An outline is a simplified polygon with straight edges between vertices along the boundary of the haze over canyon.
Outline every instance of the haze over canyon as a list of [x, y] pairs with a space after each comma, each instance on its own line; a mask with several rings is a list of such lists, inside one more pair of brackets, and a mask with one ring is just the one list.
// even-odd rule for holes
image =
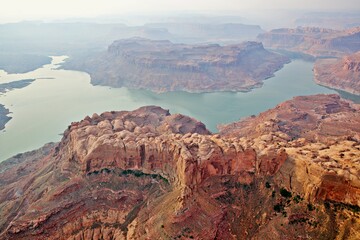
[[158, 0], [151, 2], [106, 0], [100, 3], [85, 1], [52, 1], [34, 0], [23, 3], [16, 0], [2, 5], [0, 23], [0, 239], [137, 239], [343, 239], [360, 240], [360, 9], [356, 1], [329, 2], [322, 0], [293, 2], [282, 0], [270, 1], [168, 1]]

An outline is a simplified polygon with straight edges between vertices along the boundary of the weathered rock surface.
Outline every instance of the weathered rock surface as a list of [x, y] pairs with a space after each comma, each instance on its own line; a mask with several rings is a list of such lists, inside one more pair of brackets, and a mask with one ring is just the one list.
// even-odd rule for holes
[[6, 116], [10, 113], [9, 110], [2, 105], [0, 103], [0, 130], [4, 129], [5, 125], [11, 118], [12, 117]]
[[[0, 183], [0, 239], [230, 239], [318, 239], [320, 235], [325, 239], [357, 239], [360, 235], [360, 201], [359, 171], [360, 167], [360, 127], [359, 106], [345, 102], [335, 95], [319, 95], [296, 98], [260, 115], [222, 128], [220, 134], [211, 134], [202, 123], [182, 115], [170, 115], [169, 112], [158, 107], [144, 107], [132, 112], [107, 112], [100, 115], [95, 114], [69, 126], [61, 142], [55, 147], [48, 146], [38, 152], [17, 156], [16, 163], [12, 160], [1, 164]], [[307, 117], [302, 116], [304, 112], [309, 112]]]
[[290, 101], [283, 102], [274, 108], [264, 112], [255, 117], [250, 117], [238, 122], [233, 123], [220, 127], [220, 131], [222, 135], [236, 135], [242, 137], [253, 138], [264, 137], [265, 134], [277, 133], [281, 133], [280, 137], [287, 141], [300, 138], [304, 138], [308, 141], [315, 142], [322, 142], [326, 143], [342, 139], [355, 138], [358, 142], [360, 139], [360, 128], [359, 105], [343, 100], [337, 95], [333, 94], [329, 95], [320, 94], [312, 96], [299, 96]]
[[[339, 95], [317, 95], [293, 98], [294, 100], [285, 102], [272, 109], [265, 112], [256, 117], [252, 117], [221, 127], [220, 134], [224, 136], [237, 136], [242, 138], [251, 139], [249, 144], [260, 151], [265, 151], [275, 143], [279, 147], [284, 147], [290, 159], [287, 164], [293, 160], [295, 165], [300, 164], [298, 168], [291, 163], [290, 175], [300, 174], [296, 181], [308, 181], [309, 186], [304, 183], [300, 183], [301, 187], [309, 188], [313, 193], [303, 189], [307, 196], [314, 198], [321, 196], [322, 198], [356, 205], [360, 205], [359, 170], [360, 151], [359, 147], [360, 137], [360, 106], [340, 99]], [[341, 188], [330, 188], [322, 193], [320, 189], [331, 182]], [[314, 164], [317, 174], [303, 174], [302, 172], [309, 171]], [[289, 188], [294, 190], [294, 179], [288, 179]], [[349, 188], [354, 191], [350, 194], [343, 190]], [[311, 181], [312, 177], [319, 179]]]
[[360, 51], [357, 53], [343, 57], [342, 59], [320, 59], [316, 61], [314, 69], [315, 80], [318, 84], [322, 85], [336, 89], [342, 90], [353, 94], [360, 95]]
[[342, 56], [346, 54], [350, 54], [355, 52], [360, 51], [360, 46], [359, 42], [360, 34], [360, 27], [344, 30], [335, 30], [323, 28], [311, 27], [299, 27], [294, 29], [289, 29], [285, 28], [281, 29], [276, 29], [258, 36], [258, 40], [262, 42], [266, 48], [280, 49], [284, 49], [289, 51], [300, 52], [317, 57]]
[[88, 72], [91, 76], [91, 82], [96, 85], [103, 85], [117, 87], [143, 88], [152, 90], [157, 92], [176, 91], [182, 90], [192, 92], [225, 91], [247, 91], [254, 87], [262, 86], [262, 80], [273, 76], [274, 72], [282, 68], [289, 60], [284, 56], [265, 50], [260, 42], [245, 42], [237, 45], [221, 46], [216, 44], [208, 45], [196, 45], [174, 44], [169, 41], [154, 41], [138, 38], [132, 38], [116, 41], [110, 45], [107, 52], [84, 60], [78, 60], [65, 64], [65, 68], [76, 69]]

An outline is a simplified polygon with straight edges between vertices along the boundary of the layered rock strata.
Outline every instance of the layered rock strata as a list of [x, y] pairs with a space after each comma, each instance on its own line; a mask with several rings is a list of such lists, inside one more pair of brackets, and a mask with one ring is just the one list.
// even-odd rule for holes
[[155, 41], [138, 38], [134, 38], [115, 41], [110, 45], [107, 52], [84, 59], [76, 59], [65, 64], [65, 68], [85, 71], [90, 74], [92, 84], [119, 87], [126, 87], [139, 89], [147, 89], [158, 92], [177, 91], [202, 92], [217, 91], [248, 91], [252, 88], [261, 86], [263, 80], [273, 76], [274, 72], [282, 68], [284, 64], [290, 62], [285, 56], [267, 51], [263, 47], [261, 43], [253, 42], [245, 42], [241, 44], [222, 46], [217, 44], [203, 45], [196, 45], [174, 44], [169, 41]]
[[320, 236], [327, 238], [357, 239], [360, 233], [359, 224], [360, 188], [359, 184], [360, 156], [360, 127], [359, 106], [344, 101], [335, 95], [319, 95], [293, 99], [257, 116], [223, 127], [219, 134], [211, 134], [203, 124], [191, 118], [177, 114], [173, 115], [158, 107], [144, 107], [132, 112], [105, 112], [71, 124], [65, 132], [62, 141], [54, 147], [50, 145], [39, 151], [17, 157], [0, 165], [4, 171], [0, 172], [0, 239], [7, 239], [187, 239], [292, 239], [301, 238], [316, 239]]
[[321, 59], [316, 61], [314, 69], [315, 79], [318, 84], [348, 92], [352, 94], [360, 95], [360, 51], [357, 53], [343, 57], [342, 59]]
[[289, 51], [305, 53], [317, 57], [342, 56], [346, 54], [350, 54], [355, 52], [360, 51], [359, 39], [360, 33], [360, 27], [344, 30], [335, 30], [323, 28], [311, 27], [299, 27], [294, 29], [282, 28], [284, 29], [275, 29], [258, 36], [258, 40], [262, 42], [265, 47], [275, 49], [284, 49]]

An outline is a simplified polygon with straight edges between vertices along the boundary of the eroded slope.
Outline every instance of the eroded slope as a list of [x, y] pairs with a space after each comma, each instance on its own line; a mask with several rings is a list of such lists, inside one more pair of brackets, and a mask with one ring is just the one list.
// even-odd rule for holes
[[124, 86], [131, 88], [152, 90], [157, 92], [176, 91], [203, 92], [216, 91], [247, 91], [254, 87], [262, 86], [262, 80], [273, 76], [274, 72], [282, 68], [289, 60], [284, 56], [265, 50], [260, 42], [245, 42], [241, 44], [222, 46], [217, 44], [201, 45], [174, 44], [169, 41], [155, 41], [138, 38], [130, 38], [116, 41], [110, 45], [107, 52], [85, 59], [70, 62], [65, 64], [65, 68], [76, 69], [88, 72], [91, 76], [93, 84], [120, 87]]
[[335, 95], [318, 95], [296, 98], [258, 116], [222, 128], [220, 134], [212, 135], [202, 123], [182, 115], [170, 115], [169, 112], [158, 107], [146, 107], [130, 112], [108, 112], [90, 117], [70, 125], [59, 144], [38, 154], [43, 155], [18, 156], [18, 164], [2, 163], [1, 168], [7, 164], [6, 171], [0, 173], [0, 211], [1, 215], [0, 230], [2, 239], [92, 239], [277, 239], [281, 237], [291, 239], [301, 238], [316, 239], [322, 236], [326, 239], [357, 239], [359, 235], [359, 209], [360, 203], [359, 168], [360, 147], [359, 134], [359, 106], [345, 102]]
[[341, 59], [321, 59], [316, 62], [314, 67], [315, 81], [319, 84], [336, 89], [339, 89], [353, 94], [360, 95], [360, 51], [353, 54], [345, 56]]

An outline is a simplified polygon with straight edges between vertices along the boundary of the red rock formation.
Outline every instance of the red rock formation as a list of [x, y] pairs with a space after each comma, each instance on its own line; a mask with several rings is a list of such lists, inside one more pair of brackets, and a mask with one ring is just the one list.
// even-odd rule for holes
[[[265, 134], [276, 134], [284, 140], [288, 141], [292, 139], [303, 138], [313, 142], [327, 142], [334, 140], [353, 138], [360, 142], [360, 129], [359, 106], [350, 102], [343, 100], [337, 95], [320, 95], [295, 97], [292, 101], [287, 101], [278, 105], [274, 108], [262, 113], [257, 117], [250, 117], [238, 122], [233, 123], [220, 127], [220, 135], [253, 138], [261, 137], [266, 140]], [[269, 136], [270, 141], [274, 138]]]
[[[359, 142], [355, 139], [359, 131], [359, 114], [355, 107], [333, 95], [296, 98], [254, 118], [224, 128], [220, 135], [212, 135], [202, 123], [183, 115], [170, 115], [169, 112], [158, 107], [146, 107], [130, 112], [108, 112], [90, 117], [70, 125], [61, 141], [55, 148], [50, 146], [26, 155], [20, 155], [0, 165], [0, 204], [0, 239], [230, 239], [277, 239], [281, 236], [290, 239], [304, 235], [314, 238], [318, 236], [340, 236], [343, 230], [354, 236], [360, 236], [355, 227], [360, 221], [360, 215], [353, 211], [360, 204], [358, 178], [359, 163], [354, 160], [360, 157]], [[348, 133], [346, 139], [325, 128], [324, 133], [317, 124], [331, 123], [333, 120]], [[301, 126], [312, 133], [292, 135], [291, 127]], [[304, 153], [307, 150], [321, 158], [327, 155], [328, 159], [321, 162]], [[353, 214], [351, 223], [337, 217], [338, 212], [346, 216]], [[339, 194], [343, 182], [349, 185], [345, 195]], [[343, 122], [348, 118], [357, 120], [348, 125]], [[332, 212], [340, 203], [345, 209]], [[278, 117], [281, 122], [269, 120], [274, 116]], [[303, 117], [304, 110], [310, 112], [308, 117]], [[335, 182], [331, 175], [343, 180]], [[310, 213], [310, 205], [318, 210]], [[253, 124], [260, 126], [252, 132]], [[296, 114], [285, 117], [296, 109]], [[325, 206], [321, 203], [332, 200]]]
[[262, 42], [266, 48], [280, 49], [284, 49], [289, 51], [305, 53], [316, 57], [323, 56], [329, 57], [330, 56], [344, 56], [342, 55], [353, 53], [360, 50], [359, 40], [360, 32], [360, 27], [344, 30], [336, 30], [313, 27], [299, 27], [294, 29], [276, 29], [258, 36], [258, 40]]
[[315, 80], [318, 84], [322, 85], [336, 89], [342, 90], [353, 94], [360, 95], [360, 51], [354, 54], [346, 56], [339, 60], [335, 59], [318, 60], [315, 64], [314, 70], [315, 76]]
[[[360, 136], [360, 106], [343, 100], [337, 95], [317, 95], [313, 96], [296, 97], [291, 101], [284, 102], [275, 108], [262, 113], [257, 117], [252, 117], [221, 127], [220, 132], [221, 136], [248, 138], [252, 139], [250, 145], [259, 151], [268, 151], [269, 145], [271, 149], [274, 143], [284, 148], [290, 159], [285, 165], [289, 165], [289, 169], [286, 167], [282, 168], [281, 181], [289, 182], [288, 187], [304, 193], [310, 199], [316, 199], [336, 201], [360, 206], [360, 186], [358, 158], [360, 154], [359, 148]], [[316, 174], [308, 173], [313, 170]]]
[[249, 91], [251, 88], [261, 86], [263, 80], [273, 76], [274, 72], [282, 68], [284, 64], [289, 62], [287, 57], [265, 50], [260, 42], [245, 42], [241, 44], [222, 46], [217, 44], [205, 45], [196, 45], [174, 44], [169, 41], [154, 41], [138, 38], [133, 38], [116, 41], [110, 45], [107, 52], [93, 58], [77, 60], [66, 64], [66, 68], [80, 69], [89, 73], [93, 84], [120, 87], [125, 86], [131, 88], [149, 89], [157, 92], [174, 91], [204, 92], [215, 91]]

